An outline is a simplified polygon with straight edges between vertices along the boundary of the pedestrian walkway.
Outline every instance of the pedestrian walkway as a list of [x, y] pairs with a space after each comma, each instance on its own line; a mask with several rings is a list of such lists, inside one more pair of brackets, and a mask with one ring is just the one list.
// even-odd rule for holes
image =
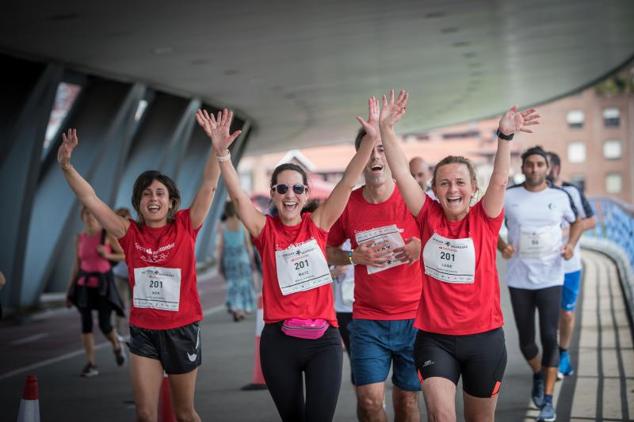
[[[50, 314], [46, 321], [39, 319], [20, 326], [0, 326], [0, 357], [5, 362], [0, 368], [0, 420], [15, 421], [27, 372], [19, 371], [23, 367], [32, 366], [39, 379], [42, 421], [126, 421], [134, 419], [134, 406], [127, 368], [118, 368], [108, 347], [102, 347], [97, 352], [100, 375], [90, 379], [79, 378], [83, 354], [71, 352], [81, 348], [79, 341], [79, 318], [71, 310]], [[626, 421], [634, 418], [634, 353], [632, 347], [632, 335], [626, 315], [616, 268], [610, 260], [601, 254], [583, 251], [585, 277], [577, 314], [577, 326], [571, 350], [574, 362], [578, 362], [578, 373], [557, 384], [556, 402], [559, 421]], [[278, 421], [277, 412], [267, 391], [239, 391], [251, 379], [255, 315], [235, 324], [222, 306], [224, 299], [223, 281], [217, 276], [201, 281], [201, 294], [206, 317], [202, 325], [202, 348], [203, 364], [199, 372], [196, 405], [203, 421]], [[537, 412], [529, 401], [531, 382], [530, 371], [519, 351], [507, 289], [502, 287], [502, 303], [506, 320], [505, 329], [509, 360], [496, 414], [497, 422], [534, 421]], [[338, 422], [355, 422], [356, 399], [348, 378], [349, 366], [345, 356], [343, 382], [335, 417]], [[387, 382], [386, 398], [389, 420], [393, 420], [391, 401], [391, 382]], [[55, 348], [57, 343], [65, 345], [57, 355], [44, 355], [45, 349]], [[41, 365], [39, 359], [45, 359], [49, 362]], [[99, 334], [95, 337], [101, 342], [103, 338]], [[463, 407], [458, 396], [459, 410]], [[457, 420], [464, 420], [459, 412]]]

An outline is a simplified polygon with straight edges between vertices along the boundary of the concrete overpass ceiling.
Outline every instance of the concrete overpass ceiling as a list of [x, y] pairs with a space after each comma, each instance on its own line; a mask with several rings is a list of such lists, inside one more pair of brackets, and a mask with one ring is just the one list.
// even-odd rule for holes
[[234, 107], [253, 120], [255, 129], [248, 153], [279, 150], [351, 140], [357, 129], [355, 114], [365, 114], [367, 96], [380, 94], [391, 87], [408, 89], [411, 93], [410, 113], [399, 130], [413, 132], [496, 114], [513, 104], [533, 104], [567, 94], [615, 69], [634, 55], [634, 2], [627, 0], [600, 2], [592, 0], [528, 1], [511, 0], [445, 1], [369, 1], [365, 0], [298, 2], [245, 0], [238, 2], [213, 2], [206, 0], [179, 2], [165, 0], [92, 2], [72, 0], [44, 1], [24, 0], [0, 5], [0, 50], [33, 59], [59, 61], [74, 69], [130, 81], [140, 81], [169, 92], [197, 96], [212, 103]]

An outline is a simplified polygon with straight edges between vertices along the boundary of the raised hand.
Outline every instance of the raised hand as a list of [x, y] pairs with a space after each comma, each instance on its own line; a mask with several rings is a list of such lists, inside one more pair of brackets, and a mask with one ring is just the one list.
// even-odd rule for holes
[[357, 121], [362, 125], [367, 135], [372, 139], [378, 139], [379, 135], [379, 102], [377, 98], [373, 96], [368, 101], [368, 109], [369, 109], [367, 121], [359, 116], [356, 117]]
[[396, 101], [395, 98], [394, 90], [390, 90], [389, 99], [384, 95], [382, 99], [382, 106], [379, 118], [380, 124], [386, 127], [392, 127], [405, 115], [407, 107], [408, 95], [407, 91], [401, 90]]
[[539, 124], [538, 120], [541, 116], [537, 114], [535, 109], [532, 108], [518, 113], [516, 106], [514, 106], [506, 112], [501, 118], [499, 124], [499, 131], [506, 135], [511, 135], [520, 132], [532, 133], [534, 132], [526, 127]]
[[230, 134], [230, 129], [233, 116], [233, 112], [225, 108], [223, 110], [218, 112], [216, 116], [209, 114], [206, 110], [200, 109], [196, 112], [196, 119], [198, 123], [203, 129], [212, 142], [213, 147], [217, 154], [224, 155], [227, 149], [237, 137], [241, 134], [241, 130], [237, 130]]
[[67, 169], [71, 166], [70, 161], [74, 149], [78, 144], [78, 140], [77, 133], [76, 129], [68, 129], [67, 133], [62, 133], [62, 143], [58, 149], [57, 159], [59, 164], [62, 169]]

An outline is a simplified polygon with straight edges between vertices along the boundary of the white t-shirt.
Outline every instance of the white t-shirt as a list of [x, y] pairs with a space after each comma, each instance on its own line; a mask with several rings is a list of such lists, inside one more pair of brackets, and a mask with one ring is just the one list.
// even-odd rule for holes
[[[354, 264], [345, 266], [346, 272], [337, 277], [333, 277], [333, 286], [335, 305], [335, 312], [342, 313], [352, 313], [352, 306], [354, 299]], [[342, 244], [341, 249], [345, 251], [351, 251], [351, 243], [349, 239]]]
[[562, 225], [573, 223], [576, 218], [570, 196], [560, 188], [550, 187], [538, 192], [530, 192], [521, 185], [517, 185], [509, 188], [506, 193], [505, 200], [505, 218], [508, 229], [508, 240], [515, 250], [514, 254], [508, 262], [508, 270], [506, 274], [506, 282], [509, 287], [528, 289], [541, 289], [563, 284], [564, 278], [562, 250], [563, 242]]
[[[577, 216], [580, 219], [590, 218], [594, 215], [591, 207], [583, 195], [577, 187], [571, 184], [563, 183], [562, 187], [570, 196], [573, 202]], [[574, 256], [569, 260], [564, 260], [564, 273], [569, 273], [579, 271], [582, 269], [581, 257], [580, 242], [577, 242], [574, 251]], [[564, 226], [564, 241], [568, 240], [569, 226], [566, 222]]]

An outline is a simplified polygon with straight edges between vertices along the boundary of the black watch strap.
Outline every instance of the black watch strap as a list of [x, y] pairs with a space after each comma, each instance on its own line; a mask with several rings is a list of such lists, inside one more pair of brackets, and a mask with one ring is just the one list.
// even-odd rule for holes
[[513, 139], [514, 135], [514, 133], [509, 135], [507, 135], [501, 132], [499, 128], [498, 128], [496, 132], [496, 135], [501, 139], [503, 139], [507, 141], [511, 141]]

